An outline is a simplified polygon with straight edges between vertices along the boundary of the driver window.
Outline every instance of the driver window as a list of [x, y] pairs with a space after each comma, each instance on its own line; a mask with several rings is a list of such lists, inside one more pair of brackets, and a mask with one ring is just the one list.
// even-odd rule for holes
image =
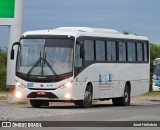
[[82, 65], [82, 58], [80, 58], [80, 45], [78, 44], [76, 45], [75, 58], [75, 66], [77, 67], [81, 67]]

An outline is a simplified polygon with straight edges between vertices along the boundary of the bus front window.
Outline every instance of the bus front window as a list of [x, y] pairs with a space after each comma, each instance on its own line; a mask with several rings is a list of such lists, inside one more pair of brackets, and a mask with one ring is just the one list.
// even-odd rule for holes
[[156, 65], [155, 64], [154, 69], [153, 78], [156, 80], [160, 80], [160, 64]]
[[19, 48], [17, 66], [17, 72], [19, 72], [27, 75], [38, 76], [46, 76], [59, 75], [68, 73], [72, 72], [73, 52], [73, 46], [74, 42], [72, 40], [58, 39], [22, 39], [21, 41], [21, 45]]
[[[69, 48], [59, 47], [46, 47], [45, 50], [45, 58], [58, 75], [71, 72], [72, 70], [72, 65], [73, 53], [73, 49]], [[45, 63], [44, 66], [44, 72], [46, 72], [48, 73], [45, 73], [47, 74], [45, 75], [50, 74], [47, 71], [48, 68], [48, 67]], [[52, 72], [51, 75], [53, 74]]]

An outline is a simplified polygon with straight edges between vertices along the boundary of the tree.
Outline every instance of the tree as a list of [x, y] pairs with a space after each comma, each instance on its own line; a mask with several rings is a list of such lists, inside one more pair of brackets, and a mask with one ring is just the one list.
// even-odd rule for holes
[[153, 63], [156, 58], [160, 58], [160, 45], [152, 43], [150, 43], [150, 92], [152, 89], [152, 80], [153, 70], [154, 68]]
[[6, 90], [6, 73], [7, 59], [7, 53], [6, 52], [0, 51], [0, 90], [2, 91]]
[[153, 73], [153, 65], [154, 59], [159, 58], [160, 58], [160, 45], [155, 44], [151, 43], [150, 44], [150, 71], [152, 75]]
[[127, 31], [123, 31], [123, 34], [128, 35], [129, 35], [129, 32]]

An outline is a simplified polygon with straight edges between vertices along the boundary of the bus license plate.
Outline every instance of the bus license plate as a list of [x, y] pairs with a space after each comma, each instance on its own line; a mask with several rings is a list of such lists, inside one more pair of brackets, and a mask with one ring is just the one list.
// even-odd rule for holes
[[44, 91], [39, 91], [38, 90], [37, 95], [46, 95], [46, 92]]

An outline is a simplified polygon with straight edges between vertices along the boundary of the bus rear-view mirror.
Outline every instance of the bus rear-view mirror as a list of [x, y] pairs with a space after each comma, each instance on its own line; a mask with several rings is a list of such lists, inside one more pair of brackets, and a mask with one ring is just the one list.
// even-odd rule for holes
[[11, 50], [10, 59], [13, 60], [14, 58], [14, 49]]
[[15, 44], [14, 42], [11, 49], [10, 58], [12, 60], [14, 60], [14, 49], [13, 49], [15, 45], [21, 46], [20, 45], [20, 43], [19, 42], [15, 42]]

